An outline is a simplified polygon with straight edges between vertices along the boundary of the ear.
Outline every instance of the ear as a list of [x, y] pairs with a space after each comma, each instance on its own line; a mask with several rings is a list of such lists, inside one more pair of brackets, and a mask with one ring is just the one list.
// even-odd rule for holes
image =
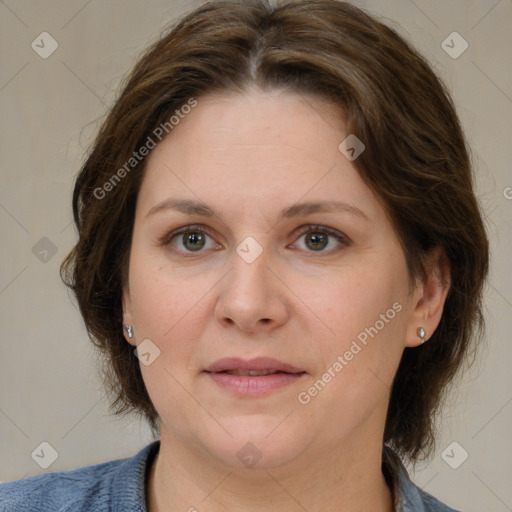
[[425, 343], [430, 338], [438, 326], [442, 316], [446, 299], [450, 286], [450, 270], [449, 261], [444, 251], [441, 247], [436, 247], [430, 251], [425, 260], [425, 264], [426, 280], [418, 282], [413, 293], [413, 305], [414, 309], [409, 320], [406, 336], [406, 347], [414, 347], [420, 345], [422, 342], [418, 332], [418, 328], [423, 327], [425, 331]]
[[135, 340], [135, 336], [130, 339], [124, 327], [127, 325], [131, 325], [134, 329], [131, 308], [131, 302], [129, 290], [128, 286], [124, 286], [123, 289], [122, 303], [123, 311], [123, 333], [126, 340], [130, 345], [136, 346]]

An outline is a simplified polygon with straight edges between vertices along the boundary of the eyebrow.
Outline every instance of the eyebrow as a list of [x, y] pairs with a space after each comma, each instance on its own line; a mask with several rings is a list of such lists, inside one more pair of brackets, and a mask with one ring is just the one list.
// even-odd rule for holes
[[[310, 202], [298, 203], [282, 210], [279, 215], [278, 220], [286, 218], [300, 217], [315, 213], [329, 213], [344, 212], [352, 214], [361, 218], [369, 222], [370, 220], [364, 212], [355, 206], [339, 201], [324, 201], [320, 202]], [[168, 198], [151, 208], [146, 215], [146, 218], [160, 212], [170, 210], [175, 210], [187, 214], [207, 217], [220, 216], [214, 209], [203, 203], [186, 199], [180, 199]]]

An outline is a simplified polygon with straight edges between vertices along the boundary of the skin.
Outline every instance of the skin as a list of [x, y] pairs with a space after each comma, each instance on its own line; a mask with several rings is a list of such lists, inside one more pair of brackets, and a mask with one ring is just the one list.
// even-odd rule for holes
[[[448, 271], [437, 250], [431, 254], [431, 278], [411, 289], [404, 254], [394, 228], [379, 202], [338, 147], [347, 135], [341, 112], [324, 99], [284, 91], [262, 92], [251, 89], [242, 94], [212, 94], [198, 98], [198, 104], [150, 154], [137, 205], [129, 268], [129, 281], [123, 293], [124, 323], [133, 325], [134, 337], [126, 341], [135, 346], [148, 338], [161, 352], [151, 365], [140, 367], [149, 394], [161, 418], [161, 449], [150, 473], [147, 489], [148, 511], [303, 511], [392, 511], [392, 495], [381, 472], [382, 441], [390, 389], [403, 349], [421, 344], [416, 329], [423, 325], [429, 338], [439, 322], [449, 286], [441, 286], [438, 277], [448, 280]], [[217, 359], [229, 356], [245, 357], [270, 356], [307, 371], [299, 381], [261, 397], [238, 397], [218, 386], [203, 370]], [[298, 402], [298, 394], [309, 389], [365, 329], [373, 325], [397, 302], [402, 308], [306, 405]], [[336, 200], [358, 207], [368, 219], [348, 211], [318, 213], [278, 220], [280, 209], [300, 202]], [[169, 198], [200, 200], [219, 214], [209, 218], [166, 209], [147, 215], [152, 208]], [[330, 228], [348, 237], [348, 244], [329, 235], [327, 246], [318, 248], [298, 228], [312, 224]], [[208, 233], [202, 244], [178, 234], [166, 245], [160, 242], [175, 230], [199, 223]], [[249, 264], [235, 250], [250, 235], [263, 250], [257, 259]], [[255, 466], [247, 467], [236, 455], [250, 441], [262, 454]]]

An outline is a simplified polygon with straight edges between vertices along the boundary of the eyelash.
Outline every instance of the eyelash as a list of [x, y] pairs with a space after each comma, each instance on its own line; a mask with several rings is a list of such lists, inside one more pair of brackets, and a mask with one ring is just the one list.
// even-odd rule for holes
[[[321, 233], [329, 235], [335, 238], [342, 246], [349, 247], [352, 243], [347, 236], [338, 231], [324, 226], [316, 225], [306, 225], [298, 228], [299, 232], [297, 236], [297, 239], [306, 234], [311, 233]], [[195, 233], [207, 234], [213, 240], [213, 236], [209, 233], [209, 230], [200, 225], [189, 225], [167, 234], [159, 240], [159, 245], [165, 246], [172, 245], [172, 240], [180, 234]], [[195, 252], [193, 251], [189, 251], [185, 252], [173, 246], [174, 250], [179, 254], [185, 257], [193, 257], [200, 253], [205, 252], [201, 250]], [[312, 253], [325, 254], [329, 255], [341, 249], [340, 247], [326, 251], [305, 251]]]

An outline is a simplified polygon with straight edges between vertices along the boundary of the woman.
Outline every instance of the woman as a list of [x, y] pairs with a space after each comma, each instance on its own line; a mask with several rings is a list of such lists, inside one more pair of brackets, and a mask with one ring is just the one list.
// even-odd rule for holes
[[443, 394], [482, 331], [482, 289], [488, 268], [488, 243], [474, 189], [467, 146], [450, 96], [424, 59], [391, 29], [357, 8], [337, 0], [291, 1], [272, 8], [262, 2], [209, 2], [187, 16], [140, 59], [101, 129], [76, 182], [72, 204], [80, 239], [61, 267], [63, 279], [73, 289], [92, 340], [105, 353], [109, 367], [106, 375], [116, 413], [134, 410], [146, 417], [158, 439], [131, 458], [32, 477], [2, 485], [2, 510], [161, 511], [439, 511], [454, 510], [411, 483], [400, 457], [416, 462], [434, 450], [434, 418]]

